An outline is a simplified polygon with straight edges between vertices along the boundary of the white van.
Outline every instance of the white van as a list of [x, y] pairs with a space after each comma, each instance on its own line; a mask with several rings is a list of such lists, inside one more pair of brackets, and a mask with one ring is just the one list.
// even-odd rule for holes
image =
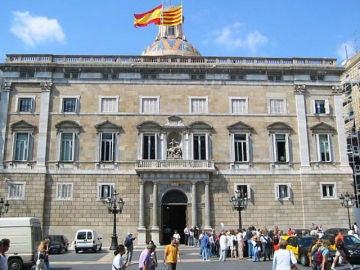
[[94, 252], [99, 251], [101, 251], [102, 247], [102, 243], [101, 240], [102, 238], [97, 235], [96, 231], [89, 229], [81, 229], [76, 232], [74, 245], [76, 253], [80, 251], [91, 250]]
[[15, 269], [19, 270], [28, 267], [32, 266], [34, 262], [33, 256], [40, 242], [43, 238], [40, 220], [34, 217], [10, 217], [6, 218], [0, 218], [0, 239], [7, 238], [10, 240], [10, 248], [6, 254], [8, 258], [8, 263], [9, 269]]

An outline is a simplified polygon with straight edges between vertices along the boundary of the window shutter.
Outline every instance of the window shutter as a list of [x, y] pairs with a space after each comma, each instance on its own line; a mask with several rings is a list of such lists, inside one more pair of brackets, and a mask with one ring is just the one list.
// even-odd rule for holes
[[326, 114], [330, 114], [330, 110], [329, 101], [327, 98], [325, 101], [325, 112]]

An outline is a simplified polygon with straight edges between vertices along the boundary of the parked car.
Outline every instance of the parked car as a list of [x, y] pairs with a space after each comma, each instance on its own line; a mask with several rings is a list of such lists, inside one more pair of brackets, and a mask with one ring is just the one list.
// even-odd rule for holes
[[317, 238], [313, 236], [297, 236], [293, 235], [295, 236], [290, 236], [286, 238], [287, 244], [286, 249], [289, 250], [293, 251], [294, 254], [296, 258], [302, 265], [307, 266], [309, 265], [309, 259], [308, 254], [312, 245], [316, 240]]
[[68, 250], [69, 242], [67, 238], [63, 235], [49, 235], [48, 237], [50, 241], [49, 248], [49, 253], [51, 254], [58, 253], [58, 254], [69, 251]]
[[89, 229], [83, 229], [77, 231], [75, 237], [75, 252], [90, 250], [94, 252], [99, 251], [101, 251], [102, 247], [101, 237], [98, 236], [96, 231]]
[[329, 229], [328, 229], [324, 231], [324, 235], [329, 236], [334, 236], [334, 237], [338, 234], [339, 230], [342, 230], [344, 234], [345, 235], [346, 235], [349, 229], [347, 228], [331, 228]]

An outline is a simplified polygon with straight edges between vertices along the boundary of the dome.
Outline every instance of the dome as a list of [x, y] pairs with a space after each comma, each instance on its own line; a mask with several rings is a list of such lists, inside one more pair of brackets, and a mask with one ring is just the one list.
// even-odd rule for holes
[[165, 56], [169, 55], [190, 56], [200, 56], [200, 54], [196, 48], [190, 43], [185, 40], [184, 40], [177, 38], [162, 38], [159, 40], [157, 40], [147, 47], [143, 53], [143, 55], [150, 56], [160, 56], [164, 55]]
[[170, 55], [179, 56], [201, 56], [197, 49], [189, 42], [188, 42], [183, 34], [182, 28], [182, 24], [174, 26], [159, 26], [159, 32], [154, 42], [149, 45], [142, 54], [146, 56], [172, 56]]

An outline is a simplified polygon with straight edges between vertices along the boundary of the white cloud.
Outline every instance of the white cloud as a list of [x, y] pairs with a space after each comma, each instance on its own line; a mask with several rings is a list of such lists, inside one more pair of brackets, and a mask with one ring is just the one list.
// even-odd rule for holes
[[49, 42], [56, 41], [61, 43], [65, 42], [65, 35], [63, 32], [61, 27], [56, 19], [50, 19], [46, 17], [36, 16], [32, 16], [28, 11], [22, 12], [17, 11], [13, 13], [13, 21], [12, 26], [10, 30], [14, 35], [20, 39], [26, 44], [33, 47], [39, 44]]
[[356, 54], [356, 46], [355, 42], [349, 41], [348, 41], [339, 45], [337, 49], [337, 54], [340, 60], [342, 61], [347, 59], [347, 57], [349, 58]]
[[243, 28], [244, 28], [242, 24], [238, 22], [234, 23], [234, 24], [226, 26], [219, 31], [215, 39], [215, 43], [219, 45], [224, 46], [229, 49], [233, 49], [242, 48], [249, 49], [254, 52], [256, 51], [259, 46], [265, 45], [268, 41], [267, 37], [262, 34], [256, 30], [246, 33], [244, 32]]

